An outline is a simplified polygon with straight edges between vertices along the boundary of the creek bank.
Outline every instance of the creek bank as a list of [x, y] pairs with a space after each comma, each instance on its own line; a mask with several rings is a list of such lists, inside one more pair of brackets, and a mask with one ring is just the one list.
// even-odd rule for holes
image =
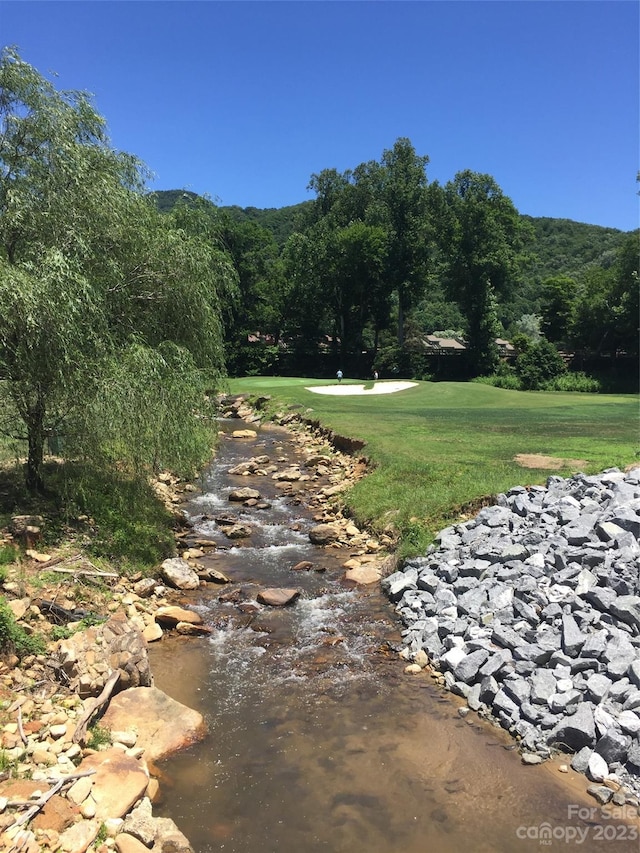
[[[178, 526], [176, 539], [179, 556], [165, 561], [151, 577], [125, 578], [114, 572], [101, 572], [79, 553], [42, 553], [37, 550], [44, 518], [15, 517], [13, 531], [4, 533], [4, 543], [29, 544], [25, 559], [9, 570], [2, 592], [21, 627], [52, 637], [62, 621], [73, 635], [50, 643], [48, 654], [0, 663], [0, 689], [5, 709], [0, 719], [0, 746], [9, 769], [0, 780], [0, 850], [84, 852], [91, 846], [100, 851], [166, 850], [193, 853], [190, 843], [171, 820], [153, 817], [152, 805], [161, 795], [155, 762], [207, 736], [202, 716], [155, 689], [147, 655], [147, 644], [160, 641], [167, 632], [198, 636], [211, 630], [184, 597], [206, 584], [225, 585], [230, 581], [212, 562], [223, 556], [212, 541], [197, 536], [182, 516], [181, 504], [198, 490], [164, 473], [155, 485], [159, 495], [174, 512]], [[286, 432], [287, 441], [293, 439], [299, 459], [294, 465], [262, 455], [234, 473], [238, 476], [266, 477], [275, 482], [279, 494], [312, 507], [316, 530], [324, 528], [326, 548], [349, 549], [343, 576], [346, 584], [376, 584], [385, 570], [385, 548], [393, 543], [391, 536], [375, 539], [341, 515], [339, 494], [365, 472], [363, 461], [340, 455], [327, 446], [326, 437]], [[251, 530], [235, 523], [235, 508], [260, 510], [266, 506], [258, 489], [232, 496], [229, 512], [220, 514], [219, 524], [230, 540], [251, 535]], [[88, 714], [96, 718], [99, 697], [117, 674], [100, 726], [111, 733], [108, 748], [91, 746], [76, 734]], [[277, 608], [298, 598], [298, 590], [261, 590], [250, 604], [239, 602], [239, 610]], [[39, 584], [39, 573], [54, 570], [73, 582], [71, 587]], [[110, 618], [102, 624], [83, 629], [81, 620], [106, 610]], [[22, 823], [20, 802], [37, 805], [36, 814]], [[312, 563], [292, 567], [296, 572], [324, 570]], [[240, 441], [254, 437], [250, 430], [239, 430], [231, 440]], [[105, 587], [92, 589], [94, 580]]]
[[555, 749], [572, 753], [571, 766], [594, 783], [588, 790], [601, 803], [638, 806], [640, 787], [640, 469], [623, 472], [614, 468], [596, 476], [550, 477], [545, 487], [517, 487], [499, 496], [495, 505], [482, 509], [474, 519], [443, 529], [425, 556], [413, 558], [381, 582], [404, 624], [402, 654], [416, 670], [429, 664], [438, 672], [437, 679], [451, 691], [465, 698], [470, 709], [496, 721], [518, 739], [526, 763], [548, 758]]

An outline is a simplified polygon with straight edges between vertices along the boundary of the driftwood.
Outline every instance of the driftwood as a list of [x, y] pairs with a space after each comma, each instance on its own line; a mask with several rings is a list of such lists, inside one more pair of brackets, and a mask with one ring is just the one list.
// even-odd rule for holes
[[65, 573], [83, 576], [95, 577], [112, 579], [116, 579], [120, 576], [116, 573], [110, 573], [101, 571], [97, 569], [93, 570], [76, 569], [61, 567], [53, 568], [53, 571], [59, 573]]
[[[116, 573], [105, 572], [99, 569], [82, 554], [77, 554], [69, 557], [60, 556], [52, 559], [44, 563], [40, 564], [39, 569], [42, 570], [52, 568], [56, 572], [74, 574], [85, 576], [97, 577], [101, 577], [113, 579], [120, 576]], [[91, 567], [91, 570], [79, 568], [78, 569], [65, 567], [53, 568], [62, 563], [68, 565], [81, 561]]]
[[22, 716], [21, 705], [19, 705], [17, 711], [17, 720], [18, 732], [22, 742], [25, 746], [28, 744], [28, 740], [24, 731], [22, 720]]
[[120, 678], [120, 673], [117, 669], [111, 675], [105, 684], [103, 690], [83, 715], [77, 726], [72, 739], [74, 743], [79, 743], [84, 742], [86, 736], [86, 732], [89, 722], [95, 713], [107, 703], [116, 685]]
[[23, 825], [31, 820], [62, 787], [67, 783], [89, 775], [93, 775], [96, 771], [92, 770], [82, 772], [70, 775], [60, 779], [54, 784], [52, 788], [41, 796], [36, 802], [32, 804], [28, 802], [12, 802], [8, 805], [15, 807], [20, 807], [29, 806], [26, 812], [19, 816], [8, 829]]

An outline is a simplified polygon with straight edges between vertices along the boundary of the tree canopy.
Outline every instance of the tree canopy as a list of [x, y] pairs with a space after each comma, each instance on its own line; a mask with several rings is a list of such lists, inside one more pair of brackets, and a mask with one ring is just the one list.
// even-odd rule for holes
[[[144, 194], [146, 168], [134, 157], [111, 148], [104, 120], [95, 110], [87, 93], [59, 91], [11, 48], [0, 55], [0, 305], [0, 389], [3, 396], [4, 428], [15, 432], [15, 420], [22, 423], [28, 444], [27, 483], [31, 490], [42, 489], [42, 465], [45, 439], [56, 433], [76, 455], [130, 460], [137, 467], [194, 462], [196, 445], [204, 442], [194, 406], [204, 387], [219, 385], [224, 371], [220, 294], [232, 287], [235, 273], [224, 252], [179, 222], [179, 212], [164, 218]], [[158, 416], [153, 440], [143, 440], [142, 421], [150, 416], [139, 384], [145, 374]], [[157, 429], [170, 420], [181, 423], [180, 429]], [[117, 417], [97, 417], [97, 411], [118, 413]]]

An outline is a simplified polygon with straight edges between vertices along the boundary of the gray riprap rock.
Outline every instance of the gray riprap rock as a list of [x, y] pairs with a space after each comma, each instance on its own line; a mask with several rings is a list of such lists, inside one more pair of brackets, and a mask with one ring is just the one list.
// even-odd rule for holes
[[634, 739], [629, 749], [627, 757], [627, 763], [632, 769], [633, 774], [640, 774], [640, 742]]
[[574, 755], [571, 760], [571, 766], [576, 772], [583, 773], [587, 771], [589, 760], [593, 751], [591, 747], [585, 746]]
[[601, 673], [596, 673], [587, 680], [586, 685], [588, 695], [591, 700], [596, 704], [600, 703], [608, 693], [613, 683], [611, 679]]
[[618, 762], [625, 763], [629, 747], [631, 744], [631, 737], [622, 733], [615, 728], [611, 728], [597, 741], [595, 749], [596, 753], [602, 756], [608, 765]]
[[518, 646], [522, 645], [522, 638], [517, 632], [510, 627], [499, 622], [494, 625], [491, 640], [497, 645], [505, 649], [513, 650]]
[[549, 699], [555, 694], [557, 681], [551, 670], [540, 668], [535, 670], [531, 677], [531, 692], [530, 701], [534, 704], [548, 704]]
[[550, 710], [556, 714], [569, 714], [575, 708], [582, 699], [582, 693], [577, 690], [570, 690], [562, 693], [557, 693], [551, 696], [548, 703]]
[[623, 703], [622, 706], [623, 710], [631, 710], [640, 709], [640, 690], [629, 689], [622, 698]]
[[627, 673], [628, 677], [633, 684], [640, 688], [640, 657], [639, 657], [631, 663], [628, 669]]
[[498, 558], [498, 562], [505, 563], [513, 561], [525, 561], [530, 555], [530, 550], [523, 544], [515, 542], [505, 546], [501, 549]]
[[623, 710], [617, 717], [616, 721], [622, 731], [627, 734], [634, 736], [640, 734], [640, 717], [636, 712], [629, 710]]
[[500, 673], [507, 669], [512, 665], [513, 659], [511, 652], [507, 649], [500, 649], [492, 654], [486, 662], [480, 669], [480, 674], [482, 677], [489, 676], [494, 676], [498, 677]]
[[400, 600], [406, 590], [417, 589], [417, 580], [418, 574], [416, 569], [404, 571], [398, 571], [383, 579], [381, 583], [391, 601], [396, 602]]
[[625, 532], [623, 528], [611, 521], [598, 521], [595, 526], [595, 531], [597, 535], [602, 541], [610, 543], [614, 542]]
[[620, 678], [626, 675], [632, 665], [638, 659], [638, 650], [632, 646], [630, 642], [619, 638], [610, 642], [603, 657], [606, 663], [606, 670], [608, 675], [613, 678]]
[[479, 711], [481, 707], [482, 703], [480, 698], [481, 692], [481, 685], [476, 682], [470, 690], [467, 696], [467, 703], [469, 708], [473, 711]]
[[614, 793], [609, 787], [598, 785], [593, 785], [588, 787], [587, 792], [596, 799], [597, 802], [601, 805], [606, 805], [612, 798]]
[[602, 629], [588, 634], [584, 644], [580, 652], [580, 656], [591, 658], [591, 657], [599, 659], [606, 650], [608, 638], [609, 635], [606, 629]]
[[[496, 506], [483, 509], [475, 518], [446, 529], [424, 558], [413, 558], [406, 566], [419, 572], [417, 583], [411, 575], [397, 584], [403, 590], [396, 608], [409, 628], [402, 634], [407, 650], [431, 649], [444, 674], [447, 687], [467, 697], [470, 707], [486, 705], [503, 726], [519, 736], [525, 751], [551, 750], [549, 744], [582, 751], [572, 764], [583, 772], [599, 738], [612, 762], [608, 767], [640, 794], [640, 784], [625, 777], [624, 760], [629, 768], [640, 767], [640, 578], [637, 567], [640, 550], [640, 469], [626, 473], [615, 469], [594, 476], [550, 477], [545, 486], [517, 487], [496, 499]], [[598, 750], [594, 762], [605, 760]], [[422, 601], [415, 591], [427, 593]]]
[[619, 595], [615, 601], [611, 604], [610, 609], [612, 613], [626, 624], [630, 625], [637, 630], [640, 630], [640, 597], [635, 595]]
[[562, 718], [547, 736], [547, 743], [567, 748], [572, 751], [577, 751], [586, 746], [594, 747], [596, 738], [595, 724], [592, 704], [588, 702], [582, 702], [578, 706], [576, 711], [572, 716]]
[[508, 676], [503, 682], [503, 689], [516, 704], [520, 706], [529, 700], [531, 692], [531, 686], [528, 679], [516, 676]]
[[585, 634], [583, 634], [574, 618], [571, 614], [564, 614], [562, 618], [562, 648], [567, 655], [574, 657], [578, 655], [587, 638]]
[[467, 655], [466, 651], [461, 646], [455, 646], [451, 648], [440, 657], [440, 663], [443, 668], [453, 670]]
[[466, 682], [471, 685], [476, 679], [480, 668], [486, 661], [489, 656], [489, 652], [483, 648], [476, 651], [472, 652], [461, 659], [452, 669], [457, 680]]
[[474, 616], [479, 616], [484, 607], [487, 603], [488, 599], [486, 590], [481, 586], [475, 586], [458, 596], [457, 601], [457, 606], [461, 612]]
[[501, 712], [505, 714], [513, 720], [519, 719], [519, 707], [503, 688], [500, 688], [493, 699], [493, 711], [498, 714]]
[[436, 591], [441, 582], [437, 575], [432, 570], [429, 569], [420, 571], [416, 581], [416, 584], [419, 589], [426, 591], [432, 594]]
[[480, 700], [487, 705], [491, 705], [495, 696], [499, 689], [499, 684], [493, 676], [490, 675], [483, 677], [480, 683]]
[[583, 598], [599, 610], [603, 612], [609, 612], [613, 603], [615, 602], [617, 595], [613, 590], [604, 588], [601, 586], [596, 586], [584, 593]]

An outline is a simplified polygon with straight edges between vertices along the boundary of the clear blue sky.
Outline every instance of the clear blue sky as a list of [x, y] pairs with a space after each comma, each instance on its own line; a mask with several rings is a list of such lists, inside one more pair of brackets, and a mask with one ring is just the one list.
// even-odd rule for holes
[[95, 107], [107, 120], [113, 146], [139, 156], [155, 174], [153, 189], [187, 188], [225, 204], [276, 208], [314, 197], [306, 190], [311, 174], [332, 166], [342, 171], [379, 157], [402, 135], [410, 138], [418, 154], [429, 155], [428, 178], [444, 184], [463, 168], [491, 174], [521, 213], [570, 219], [628, 230], [638, 227], [639, 81], [639, 4], [633, 0], [508, 0], [444, 0], [440, 2], [306, 1], [119, 2], [0, 0], [0, 44], [17, 46], [23, 58], [43, 73], [56, 72], [58, 88], [87, 90], [95, 95]]

